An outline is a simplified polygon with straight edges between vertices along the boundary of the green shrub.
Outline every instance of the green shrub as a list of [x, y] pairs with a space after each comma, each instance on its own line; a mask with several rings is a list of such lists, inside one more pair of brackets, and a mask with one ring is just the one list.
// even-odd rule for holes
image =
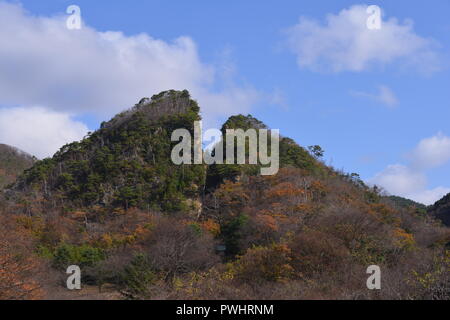
[[81, 267], [88, 267], [93, 266], [100, 261], [105, 260], [105, 253], [102, 249], [93, 247], [88, 245], [77, 246], [69, 244], [64, 243], [57, 247], [54, 253], [54, 263], [55, 267], [60, 268], [66, 268], [70, 265], [77, 265]]
[[128, 266], [126, 266], [121, 276], [121, 292], [126, 298], [131, 299], [145, 299], [150, 297], [150, 285], [156, 280], [156, 276], [149, 261], [148, 257], [144, 254], [137, 254], [133, 259]]

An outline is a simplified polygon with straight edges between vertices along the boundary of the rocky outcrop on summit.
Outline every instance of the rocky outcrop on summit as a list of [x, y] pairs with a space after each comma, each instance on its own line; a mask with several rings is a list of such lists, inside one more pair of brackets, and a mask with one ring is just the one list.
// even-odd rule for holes
[[101, 129], [109, 129], [117, 127], [123, 123], [128, 121], [137, 114], [139, 114], [145, 118], [149, 122], [154, 122], [158, 121], [163, 117], [169, 115], [178, 115], [188, 113], [193, 106], [193, 102], [190, 98], [190, 94], [187, 90], [179, 91], [171, 90], [169, 91], [165, 91], [151, 97], [151, 99], [147, 98], [142, 98], [134, 107], [119, 114], [109, 121], [101, 123]]

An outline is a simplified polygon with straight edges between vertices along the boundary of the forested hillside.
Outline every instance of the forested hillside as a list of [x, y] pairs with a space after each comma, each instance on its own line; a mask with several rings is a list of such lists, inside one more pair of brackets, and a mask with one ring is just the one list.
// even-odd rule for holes
[[[380, 195], [378, 189], [366, 186], [355, 174], [346, 174], [324, 164], [321, 160], [324, 151], [317, 145], [307, 149], [286, 137], [280, 137], [280, 172], [271, 176], [260, 176], [258, 165], [174, 165], [169, 155], [175, 143], [170, 138], [173, 130], [184, 127], [193, 133], [193, 122], [200, 119], [200, 108], [187, 91], [168, 91], [140, 101], [134, 108], [118, 115], [83, 140], [64, 146], [53, 158], [40, 161], [24, 172], [10, 188], [4, 192], [1, 201], [0, 226], [12, 232], [0, 232], [0, 264], [4, 266], [0, 279], [0, 298], [77, 298], [63, 287], [66, 267], [75, 264], [82, 268], [83, 290], [91, 290], [91, 298], [152, 299], [449, 299], [450, 277], [449, 230], [421, 210]], [[229, 118], [221, 128], [266, 128], [265, 124], [251, 116], [237, 115]], [[368, 290], [366, 268], [377, 264], [382, 270], [382, 290]]]
[[27, 206], [26, 210], [46, 208], [57, 208], [70, 211], [76, 208], [94, 207], [105, 209], [120, 208], [126, 210], [132, 207], [149, 210], [178, 211], [198, 210], [197, 198], [205, 180], [205, 167], [201, 165], [189, 165], [177, 166], [172, 164], [170, 156], [174, 144], [170, 140], [172, 131], [178, 128], [187, 128], [193, 133], [193, 122], [200, 119], [197, 103], [191, 99], [187, 91], [180, 92], [168, 91], [154, 96], [150, 99], [144, 98], [133, 108], [116, 116], [110, 122], [102, 123], [101, 128], [80, 142], [75, 142], [64, 146], [51, 158], [40, 161], [22, 175], [8, 193], [9, 198], [15, 203], [33, 199], [33, 208]]

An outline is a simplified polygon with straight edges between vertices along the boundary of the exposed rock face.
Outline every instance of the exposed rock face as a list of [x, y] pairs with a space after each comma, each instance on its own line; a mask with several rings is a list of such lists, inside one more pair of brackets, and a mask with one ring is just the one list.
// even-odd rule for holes
[[151, 99], [147, 98], [142, 98], [134, 107], [119, 114], [109, 121], [101, 124], [101, 129], [111, 129], [119, 126], [123, 123], [128, 121], [138, 114], [141, 115], [150, 122], [155, 123], [165, 116], [185, 114], [189, 112], [193, 105], [193, 101], [190, 99], [190, 95], [187, 90], [181, 91], [169, 90], [171, 91], [165, 91], [151, 97]]
[[28, 154], [14, 147], [3, 144], [0, 144], [0, 189], [4, 188], [5, 186], [14, 182], [18, 175], [19, 175], [26, 169], [32, 166], [35, 161], [35, 158]]

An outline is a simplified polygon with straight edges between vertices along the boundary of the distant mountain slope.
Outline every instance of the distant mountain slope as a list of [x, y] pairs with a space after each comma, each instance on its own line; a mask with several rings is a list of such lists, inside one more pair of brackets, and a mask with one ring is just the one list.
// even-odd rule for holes
[[426, 210], [427, 206], [423, 204], [416, 202], [412, 200], [397, 196], [387, 196], [386, 198], [389, 200], [396, 206], [403, 209], [407, 209], [413, 207], [420, 210]]
[[32, 156], [14, 147], [4, 144], [0, 144], [0, 189], [13, 182], [20, 173], [32, 166], [35, 160]]
[[447, 194], [447, 195], [433, 205], [429, 208], [429, 213], [430, 213], [443, 222], [446, 226], [450, 226], [450, 194]]

